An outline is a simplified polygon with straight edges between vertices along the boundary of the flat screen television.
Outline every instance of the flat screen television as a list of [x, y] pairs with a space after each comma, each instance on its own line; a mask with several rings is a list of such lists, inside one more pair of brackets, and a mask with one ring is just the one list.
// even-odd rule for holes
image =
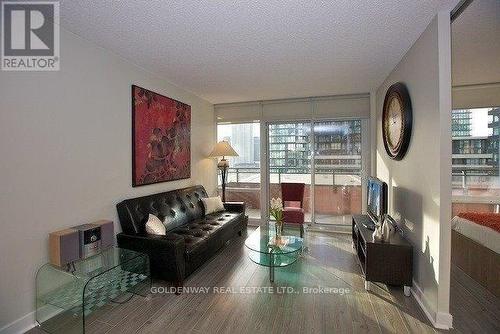
[[375, 224], [380, 224], [383, 215], [387, 213], [388, 192], [388, 188], [386, 183], [374, 177], [369, 177], [367, 184], [367, 212], [370, 217]]

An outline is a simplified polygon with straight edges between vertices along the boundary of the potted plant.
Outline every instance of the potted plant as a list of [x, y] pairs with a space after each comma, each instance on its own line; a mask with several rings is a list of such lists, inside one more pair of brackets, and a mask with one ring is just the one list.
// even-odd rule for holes
[[270, 214], [275, 220], [276, 238], [280, 238], [282, 234], [284, 222], [283, 221], [283, 204], [281, 198], [273, 198], [271, 199], [270, 208]]

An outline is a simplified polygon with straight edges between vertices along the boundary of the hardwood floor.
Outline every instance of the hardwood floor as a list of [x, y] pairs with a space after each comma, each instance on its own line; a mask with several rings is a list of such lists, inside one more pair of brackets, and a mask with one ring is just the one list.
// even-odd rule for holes
[[[401, 288], [372, 284], [373, 290], [369, 293], [364, 290], [364, 283], [351, 246], [351, 236], [344, 234], [323, 234], [309, 231], [305, 239], [309, 250], [294, 265], [276, 270], [275, 283], [269, 283], [269, 270], [250, 261], [243, 243], [244, 238], [231, 242], [209, 262], [203, 266], [186, 281], [185, 286], [189, 288], [209, 287], [209, 293], [151, 294], [147, 298], [135, 296], [125, 305], [110, 304], [95, 312], [88, 319], [88, 333], [197, 333], [201, 334], [224, 333], [436, 333], [413, 298], [404, 296]], [[264, 288], [274, 288], [274, 294], [261, 291], [250, 293], [214, 293], [214, 289], [233, 288], [237, 292], [241, 289]], [[303, 288], [331, 288], [329, 292], [304, 293]], [[469, 327], [461, 326], [463, 331], [458, 327], [455, 333], [468, 333]], [[155, 287], [169, 287], [165, 282], [154, 282]], [[30, 334], [41, 333], [40, 328], [31, 329]], [[276, 290], [289, 288], [288, 293]]]
[[500, 300], [481, 286], [457, 267], [452, 265], [451, 278], [451, 288], [450, 311], [453, 316], [454, 329], [462, 333], [500, 333]]

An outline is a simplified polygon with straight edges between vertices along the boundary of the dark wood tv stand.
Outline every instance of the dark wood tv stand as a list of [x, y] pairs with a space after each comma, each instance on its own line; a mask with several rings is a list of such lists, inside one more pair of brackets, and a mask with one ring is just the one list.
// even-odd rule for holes
[[362, 223], [369, 224], [373, 221], [368, 215], [354, 215], [352, 219], [352, 231], [353, 247], [356, 251], [365, 281], [365, 289], [370, 290], [370, 282], [379, 282], [392, 285], [404, 285], [404, 295], [409, 296], [412, 283], [413, 253], [412, 245], [397, 232], [392, 235], [389, 242], [373, 241], [373, 231], [366, 228]]

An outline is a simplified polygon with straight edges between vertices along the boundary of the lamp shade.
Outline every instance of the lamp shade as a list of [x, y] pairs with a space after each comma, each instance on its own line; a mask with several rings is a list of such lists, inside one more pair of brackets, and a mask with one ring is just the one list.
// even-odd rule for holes
[[233, 156], [239, 156], [236, 152], [227, 141], [221, 141], [217, 143], [212, 151], [209, 155], [209, 157]]

